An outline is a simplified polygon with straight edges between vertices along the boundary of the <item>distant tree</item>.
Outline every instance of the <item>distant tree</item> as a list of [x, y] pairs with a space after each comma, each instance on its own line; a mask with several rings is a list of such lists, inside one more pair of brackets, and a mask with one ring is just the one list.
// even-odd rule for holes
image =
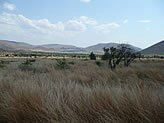
[[102, 54], [102, 60], [108, 60], [110, 57], [109, 48], [104, 48], [106, 47], [103, 48], [104, 54], [103, 56]]
[[96, 60], [96, 56], [92, 51], [89, 56], [91, 60]]
[[139, 54], [134, 52], [132, 49], [127, 47], [126, 45], [122, 44], [117, 48], [111, 47], [110, 49], [108, 48], [103, 48], [104, 52], [104, 55], [102, 57], [103, 60], [108, 60], [108, 65], [113, 71], [122, 61], [124, 62], [124, 66], [128, 67], [132, 61], [134, 61], [135, 58], [139, 57]]
[[139, 51], [137, 54], [136, 54], [138, 59], [141, 60], [142, 57], [145, 57], [143, 56], [142, 55]]
[[124, 66], [128, 67], [131, 63], [133, 61], [135, 61], [133, 60], [137, 58], [137, 54], [136, 53], [131, 50], [133, 49], [127, 49], [127, 50], [124, 56]]

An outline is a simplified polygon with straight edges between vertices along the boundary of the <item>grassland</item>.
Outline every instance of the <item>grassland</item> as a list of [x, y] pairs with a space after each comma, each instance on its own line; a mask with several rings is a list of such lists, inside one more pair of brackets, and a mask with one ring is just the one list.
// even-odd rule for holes
[[107, 68], [107, 63], [104, 61], [98, 61], [82, 60], [69, 59], [64, 67], [57, 65], [55, 59], [38, 59], [30, 65], [26, 66], [21, 66], [27, 60], [23, 59], [3, 59], [0, 68], [0, 123], [164, 123], [164, 60], [146, 60], [136, 61], [128, 68], [120, 66], [120, 67], [113, 71]]

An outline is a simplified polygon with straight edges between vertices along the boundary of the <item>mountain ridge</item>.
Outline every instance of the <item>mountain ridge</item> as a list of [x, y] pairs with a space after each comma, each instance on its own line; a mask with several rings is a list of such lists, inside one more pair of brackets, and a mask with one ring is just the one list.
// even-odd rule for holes
[[[20, 42], [4, 40], [0, 40], [0, 50], [13, 51], [21, 50], [26, 51], [37, 51], [48, 52], [71, 53], [88, 53], [94, 51], [92, 52], [99, 53], [103, 53], [103, 48], [106, 47], [106, 48], [115, 47], [119, 46], [121, 44], [115, 43], [97, 43], [99, 44], [89, 46], [84, 48], [75, 46], [73, 45], [56, 44], [51, 44], [35, 45], [29, 44], [24, 42]], [[139, 48], [129, 44], [125, 44], [129, 47], [135, 50], [136, 51], [141, 51], [141, 48]]]
[[164, 54], [164, 40], [163, 40], [159, 42], [150, 46], [149, 47], [142, 50], [141, 53], [144, 54], [160, 54], [160, 55]]
[[[113, 47], [117, 47], [121, 44], [117, 43], [100, 43], [98, 44], [87, 47], [86, 46], [86, 50], [96, 52], [102, 51], [103, 53], [103, 50], [101, 50], [105, 47], [108, 48]], [[134, 50], [135, 51], [141, 51], [141, 48], [139, 48], [129, 44], [125, 44], [126, 46]]]

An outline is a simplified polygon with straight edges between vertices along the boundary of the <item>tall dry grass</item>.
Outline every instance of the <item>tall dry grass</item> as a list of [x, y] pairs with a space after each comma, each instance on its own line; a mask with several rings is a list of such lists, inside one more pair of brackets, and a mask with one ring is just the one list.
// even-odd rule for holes
[[75, 65], [70, 65], [70, 69], [61, 70], [56, 68], [54, 60], [38, 59], [33, 65], [36, 71], [23, 71], [18, 67], [21, 62], [19, 59], [14, 62], [10, 63], [7, 67], [0, 70], [0, 123], [163, 123], [164, 121], [164, 61], [148, 61], [137, 62], [131, 65], [131, 67], [127, 68], [120, 67], [113, 71], [107, 68], [105, 61], [101, 67], [96, 65], [94, 61], [79, 61], [77, 60]]

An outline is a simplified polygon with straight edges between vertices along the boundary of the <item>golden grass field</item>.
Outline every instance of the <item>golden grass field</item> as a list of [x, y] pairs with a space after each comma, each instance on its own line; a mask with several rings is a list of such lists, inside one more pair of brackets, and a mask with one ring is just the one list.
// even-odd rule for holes
[[69, 59], [68, 61], [73, 61], [67, 69], [59, 69], [56, 65], [56, 59], [36, 59], [30, 69], [20, 69], [20, 65], [25, 59], [9, 59], [2, 59], [8, 61], [13, 61], [0, 68], [0, 123], [164, 123], [164, 60], [146, 60], [136, 61], [129, 66], [128, 68], [120, 66], [116, 70], [112, 71], [107, 67], [107, 63], [105, 61], [101, 61], [99, 67], [94, 61], [86, 60], [73, 60]]

